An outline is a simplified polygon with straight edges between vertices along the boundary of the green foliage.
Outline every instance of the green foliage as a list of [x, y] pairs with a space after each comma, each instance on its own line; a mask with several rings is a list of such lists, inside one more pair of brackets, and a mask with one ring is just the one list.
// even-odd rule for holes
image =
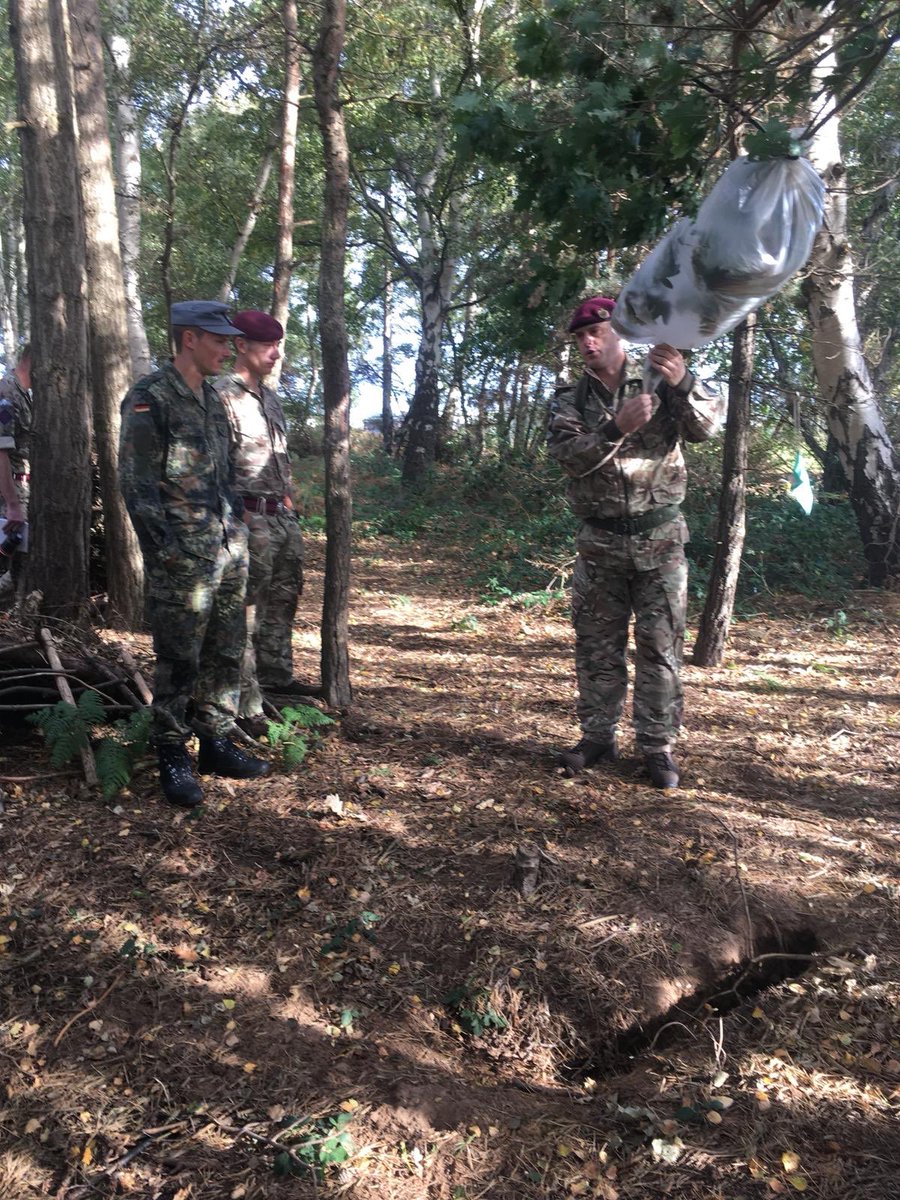
[[[63, 701], [30, 715], [27, 720], [41, 729], [51, 750], [51, 764], [57, 767], [65, 765], [90, 744], [98, 728], [106, 724], [105, 710], [96, 692], [85, 690], [79, 697], [76, 706]], [[98, 740], [94, 748], [98, 776], [104, 797], [109, 799], [129, 783], [136, 761], [146, 752], [151, 722], [150, 708], [141, 708], [127, 718], [116, 721], [111, 730]]]
[[467, 983], [453, 989], [444, 999], [445, 1006], [463, 1031], [473, 1037], [478, 1037], [488, 1030], [494, 1029], [501, 1031], [508, 1028], [508, 1021], [490, 1004], [490, 994], [486, 988]]
[[288, 1135], [282, 1134], [279, 1140], [291, 1149], [278, 1152], [275, 1156], [273, 1166], [274, 1173], [281, 1177], [311, 1174], [321, 1181], [328, 1170], [345, 1162], [353, 1152], [353, 1138], [347, 1127], [353, 1118], [350, 1112], [339, 1112], [301, 1124], [292, 1118], [286, 1119], [283, 1127], [294, 1130]]
[[332, 934], [331, 938], [324, 944], [320, 952], [323, 956], [332, 953], [339, 953], [343, 951], [356, 935], [360, 935], [370, 941], [375, 941], [375, 936], [373, 930], [374, 925], [381, 919], [379, 915], [365, 909], [358, 917], [353, 917], [343, 926]]
[[286, 707], [281, 710], [282, 721], [269, 720], [267, 729], [268, 741], [273, 750], [280, 751], [286, 765], [290, 767], [299, 766], [318, 739], [318, 731], [324, 727], [335, 723], [333, 719], [313, 706], [300, 705]]
[[51, 750], [51, 766], [61, 767], [79, 754], [81, 750], [88, 746], [92, 730], [106, 720], [104, 709], [97, 692], [86, 690], [80, 694], [76, 706], [62, 700], [51, 707], [45, 708], [29, 715], [27, 720], [41, 729]]
[[799, 158], [803, 149], [786, 125], [778, 119], [771, 119], [763, 124], [761, 128], [748, 133], [745, 139], [745, 147], [751, 160], [756, 161], [765, 161], [778, 158]]

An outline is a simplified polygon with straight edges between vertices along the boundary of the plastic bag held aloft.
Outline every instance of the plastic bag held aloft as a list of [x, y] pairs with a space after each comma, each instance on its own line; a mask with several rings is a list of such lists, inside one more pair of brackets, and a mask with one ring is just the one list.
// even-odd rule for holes
[[652, 344], [666, 342], [684, 349], [701, 347], [731, 329], [786, 282], [807, 261], [823, 218], [825, 187], [812, 165], [804, 158], [779, 158], [760, 162], [741, 157], [731, 163], [702, 204], [695, 219], [682, 218], [657, 245], [619, 295], [612, 319], [613, 328], [631, 342]]

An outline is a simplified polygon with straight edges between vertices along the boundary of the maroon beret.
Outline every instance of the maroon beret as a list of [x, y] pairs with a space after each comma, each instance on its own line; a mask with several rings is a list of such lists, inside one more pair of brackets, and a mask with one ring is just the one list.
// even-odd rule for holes
[[235, 314], [231, 321], [234, 326], [242, 332], [244, 336], [253, 341], [266, 342], [280, 341], [284, 335], [283, 327], [275, 318], [261, 311], [255, 310], [245, 310]]
[[573, 332], [580, 328], [610, 319], [612, 313], [615, 307], [615, 301], [602, 296], [594, 296], [585, 301], [574, 310], [567, 331]]

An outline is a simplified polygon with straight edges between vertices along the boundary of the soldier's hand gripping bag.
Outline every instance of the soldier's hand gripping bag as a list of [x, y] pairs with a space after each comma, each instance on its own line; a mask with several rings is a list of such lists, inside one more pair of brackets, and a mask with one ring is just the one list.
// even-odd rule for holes
[[775, 294], [806, 261], [823, 218], [825, 188], [813, 166], [802, 157], [783, 157], [762, 161], [741, 157], [731, 162], [702, 204], [695, 219], [682, 218], [658, 244], [620, 293], [612, 319], [613, 327], [628, 341], [653, 345], [665, 342], [684, 349], [701, 347], [733, 328], [767, 298]]

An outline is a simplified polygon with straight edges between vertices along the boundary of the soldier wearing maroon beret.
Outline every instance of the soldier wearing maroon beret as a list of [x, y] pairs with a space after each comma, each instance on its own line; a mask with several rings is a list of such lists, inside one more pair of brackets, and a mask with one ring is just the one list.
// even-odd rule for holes
[[695, 380], [679, 350], [665, 343], [650, 348], [647, 363], [655, 378], [648, 384], [630, 366], [612, 320], [616, 301], [596, 295], [578, 305], [568, 324], [586, 371], [576, 385], [557, 388], [550, 410], [547, 446], [569, 477], [568, 503], [580, 521], [572, 599], [582, 740], [558, 759], [569, 775], [618, 757], [617, 727], [623, 711], [627, 685], [626, 649], [630, 617], [634, 617], [635, 667], [633, 718], [636, 740], [652, 783], [659, 788], [676, 788], [681, 779], [672, 752], [682, 718], [681, 666], [687, 594], [686, 523], [680, 509], [687, 488], [681, 441], [704, 441], [719, 430], [724, 416], [724, 397]]
[[236, 441], [235, 461], [236, 489], [242, 496], [249, 543], [250, 567], [247, 595], [247, 643], [242, 670], [239, 724], [255, 737], [267, 729], [262, 705], [264, 696], [273, 701], [294, 699], [310, 691], [292, 678], [292, 628], [302, 584], [303, 539], [291, 496], [291, 469], [284, 410], [273, 389], [264, 383], [281, 356], [283, 328], [275, 318], [256, 309], [236, 313], [231, 322], [242, 332], [234, 338], [236, 356], [233, 370], [216, 381], [216, 389], [229, 415]]

